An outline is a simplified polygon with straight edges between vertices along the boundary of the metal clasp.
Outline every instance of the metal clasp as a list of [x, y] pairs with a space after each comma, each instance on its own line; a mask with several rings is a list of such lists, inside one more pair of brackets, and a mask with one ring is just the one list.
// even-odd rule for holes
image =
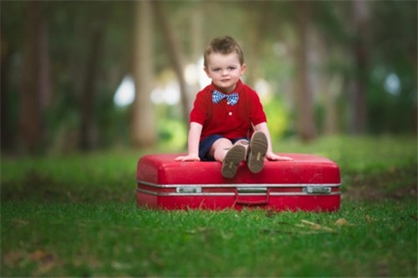
[[201, 187], [193, 186], [179, 186], [181, 187], [176, 187], [176, 192], [179, 193], [200, 193], [202, 192], [202, 188]]
[[328, 186], [307, 186], [303, 188], [302, 187], [302, 191], [308, 194], [331, 194], [332, 190], [332, 188]]

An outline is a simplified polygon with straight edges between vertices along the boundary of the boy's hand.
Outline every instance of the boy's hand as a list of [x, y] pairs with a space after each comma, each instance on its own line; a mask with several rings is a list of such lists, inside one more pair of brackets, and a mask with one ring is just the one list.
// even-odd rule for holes
[[271, 152], [270, 152], [266, 154], [266, 158], [269, 160], [274, 161], [291, 161], [294, 159], [289, 157], [276, 155], [275, 153]]
[[193, 154], [189, 154], [185, 156], [179, 156], [175, 158], [175, 161], [200, 161], [200, 159], [198, 155]]

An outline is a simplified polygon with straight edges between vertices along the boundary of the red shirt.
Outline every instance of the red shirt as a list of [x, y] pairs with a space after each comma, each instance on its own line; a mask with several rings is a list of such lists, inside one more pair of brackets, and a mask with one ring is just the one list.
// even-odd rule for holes
[[263, 108], [258, 95], [255, 91], [245, 84], [240, 80], [237, 84], [235, 89], [232, 93], [238, 93], [239, 97], [238, 103], [233, 106], [228, 104], [226, 98], [215, 104], [212, 100], [212, 93], [214, 89], [223, 92], [212, 83], [204, 88], [204, 89], [197, 93], [193, 108], [190, 114], [190, 122], [197, 122], [203, 126], [200, 141], [208, 136], [218, 134], [229, 139], [235, 139], [243, 137], [248, 137], [253, 130], [251, 125], [257, 125], [267, 121]]

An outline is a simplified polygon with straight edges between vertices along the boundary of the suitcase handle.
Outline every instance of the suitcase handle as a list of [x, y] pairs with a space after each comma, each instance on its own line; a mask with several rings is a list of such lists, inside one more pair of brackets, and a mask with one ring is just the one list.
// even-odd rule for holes
[[269, 202], [270, 193], [270, 189], [268, 188], [266, 191], [265, 199], [261, 200], [255, 200], [257, 201], [239, 199], [239, 193], [237, 188], [235, 191], [235, 204], [249, 206], [256, 206], [267, 205]]

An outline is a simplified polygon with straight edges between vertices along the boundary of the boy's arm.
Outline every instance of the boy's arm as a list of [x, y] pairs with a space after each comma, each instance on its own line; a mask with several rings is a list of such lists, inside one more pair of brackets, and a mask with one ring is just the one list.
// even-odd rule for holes
[[188, 136], [188, 154], [189, 155], [176, 157], [175, 160], [180, 161], [198, 161], [200, 160], [199, 155], [199, 143], [202, 130], [202, 125], [198, 123], [194, 122], [191, 122], [190, 124]]
[[267, 148], [266, 158], [269, 160], [293, 160], [293, 159], [289, 157], [276, 155], [273, 151], [270, 133], [266, 121], [255, 126], [255, 131], [260, 131], [264, 132], [267, 138], [268, 144], [268, 150]]

